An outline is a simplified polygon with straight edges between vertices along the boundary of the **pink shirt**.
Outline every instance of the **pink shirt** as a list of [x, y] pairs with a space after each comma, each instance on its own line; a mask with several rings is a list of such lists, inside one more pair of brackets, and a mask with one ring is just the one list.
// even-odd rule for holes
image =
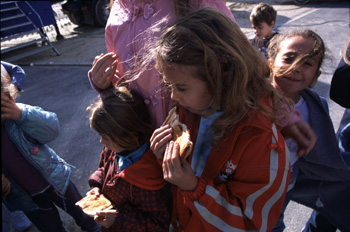
[[[117, 82], [120, 77], [128, 70], [133, 70], [133, 64], [132, 60], [136, 57], [142, 57], [144, 52], [143, 45], [152, 39], [155, 43], [157, 38], [161, 35], [161, 31], [154, 32], [150, 38], [146, 33], [141, 34], [161, 20], [166, 18], [168, 19], [161, 27], [167, 26], [174, 22], [175, 18], [175, 13], [173, 7], [173, 0], [151, 0], [144, 3], [134, 3], [130, 0], [123, 6], [119, 1], [115, 1], [111, 10], [109, 18], [107, 22], [105, 34], [106, 44], [108, 52], [113, 52], [118, 55], [120, 63], [117, 68], [117, 72], [113, 79], [113, 83]], [[153, 125], [157, 128], [162, 124], [172, 106], [169, 94], [164, 91], [165, 87], [162, 84], [162, 77], [155, 68], [153, 68], [142, 73], [139, 78], [131, 82], [129, 87], [139, 93], [144, 99], [149, 108], [150, 113]], [[227, 7], [224, 0], [202, 0], [199, 7], [212, 6], [222, 11], [231, 18], [235, 20], [231, 12]]]

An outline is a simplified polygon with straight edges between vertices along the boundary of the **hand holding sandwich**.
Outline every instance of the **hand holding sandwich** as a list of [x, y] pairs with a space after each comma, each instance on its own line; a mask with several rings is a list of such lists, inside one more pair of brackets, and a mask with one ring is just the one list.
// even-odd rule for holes
[[86, 196], [93, 195], [99, 196], [100, 194], [100, 189], [97, 187], [92, 188], [90, 191], [89, 190], [86, 194]]
[[99, 225], [103, 227], [107, 228], [111, 227], [115, 220], [116, 215], [116, 211], [114, 210], [104, 210], [106, 211], [97, 212], [95, 217], [94, 218], [95, 222]]
[[172, 134], [173, 130], [170, 126], [170, 125], [167, 124], [155, 130], [150, 140], [150, 147], [153, 152], [157, 158], [163, 160], [164, 156], [165, 149], [168, 142], [172, 140]]
[[173, 184], [178, 186], [180, 188], [185, 191], [192, 191], [196, 188], [198, 180], [193, 171], [190, 164], [185, 160], [181, 161], [180, 156], [180, 145], [176, 142], [172, 141], [167, 144], [164, 156], [163, 163], [162, 168], [163, 166], [163, 175], [165, 180]]
[[151, 142], [151, 149], [158, 159], [163, 159], [163, 175], [165, 180], [177, 186], [186, 191], [191, 191], [195, 189], [198, 181], [196, 176], [194, 174], [190, 165], [185, 159], [191, 154], [193, 145], [192, 141], [190, 139], [190, 135], [186, 125], [179, 121], [179, 116], [176, 112], [176, 107], [172, 108], [169, 113], [169, 114], [165, 120], [162, 127], [156, 130], [153, 134], [150, 140]]

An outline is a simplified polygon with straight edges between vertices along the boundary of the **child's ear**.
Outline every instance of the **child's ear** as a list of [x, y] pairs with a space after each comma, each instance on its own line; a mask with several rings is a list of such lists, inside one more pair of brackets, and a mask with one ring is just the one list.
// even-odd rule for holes
[[272, 28], [275, 26], [275, 21], [272, 21], [270, 25]]

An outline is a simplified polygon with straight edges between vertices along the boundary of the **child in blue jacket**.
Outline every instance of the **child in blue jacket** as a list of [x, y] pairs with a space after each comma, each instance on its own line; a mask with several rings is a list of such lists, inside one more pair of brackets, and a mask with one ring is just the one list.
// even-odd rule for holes
[[[335, 227], [343, 231], [350, 231], [349, 217], [350, 213], [350, 172], [348, 160], [344, 159], [339, 149], [332, 121], [329, 115], [328, 105], [325, 99], [321, 97], [314, 91], [311, 88], [316, 82], [321, 73], [320, 68], [325, 55], [325, 46], [323, 41], [320, 36], [313, 31], [308, 29], [289, 31], [288, 33], [276, 35], [270, 42], [269, 49], [269, 63], [271, 70], [272, 81], [275, 88], [285, 96], [291, 99], [303, 117], [304, 121], [309, 122], [317, 137], [317, 141], [313, 149], [307, 154], [303, 156], [298, 156], [296, 152], [298, 148], [297, 144], [291, 139], [285, 140], [290, 151], [291, 167], [291, 180], [289, 185], [283, 210], [285, 209], [290, 199], [309, 207], [321, 214]], [[279, 221], [272, 231], [284, 231], [283, 211]]]
[[59, 132], [59, 123], [55, 113], [45, 111], [41, 108], [15, 102], [15, 100], [18, 90], [1, 72], [1, 127], [2, 171], [5, 178], [2, 179], [2, 185], [7, 187], [3, 198], [3, 202], [10, 211], [22, 210], [38, 229], [43, 232], [56, 232], [66, 231], [63, 225], [58, 211], [56, 205], [63, 209], [74, 218], [76, 222], [83, 230], [96, 232], [102, 229], [97, 225], [92, 218], [85, 214], [75, 203], [82, 198], [76, 187], [70, 179], [71, 171], [71, 167], [50, 148], [46, 144], [56, 138]]

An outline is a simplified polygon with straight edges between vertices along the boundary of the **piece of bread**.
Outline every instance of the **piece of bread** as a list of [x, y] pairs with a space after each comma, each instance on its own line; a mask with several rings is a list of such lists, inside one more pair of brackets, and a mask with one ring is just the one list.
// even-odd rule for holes
[[86, 196], [79, 201], [74, 204], [77, 205], [82, 208], [82, 209], [86, 214], [90, 216], [93, 216], [97, 213], [95, 212], [106, 210], [114, 208], [113, 207], [112, 203], [102, 194], [98, 195], [100, 196], [92, 195], [90, 195]]
[[193, 144], [190, 138], [190, 134], [188, 128], [187, 130], [187, 126], [179, 121], [179, 116], [176, 112], [176, 107], [175, 107], [170, 110], [170, 111], [168, 115], [163, 124], [164, 125], [165, 125], [169, 124], [170, 126], [173, 130], [172, 136], [172, 140], [177, 142], [179, 144], [180, 148], [180, 156], [181, 160], [185, 160], [190, 154], [192, 150], [193, 146]]

